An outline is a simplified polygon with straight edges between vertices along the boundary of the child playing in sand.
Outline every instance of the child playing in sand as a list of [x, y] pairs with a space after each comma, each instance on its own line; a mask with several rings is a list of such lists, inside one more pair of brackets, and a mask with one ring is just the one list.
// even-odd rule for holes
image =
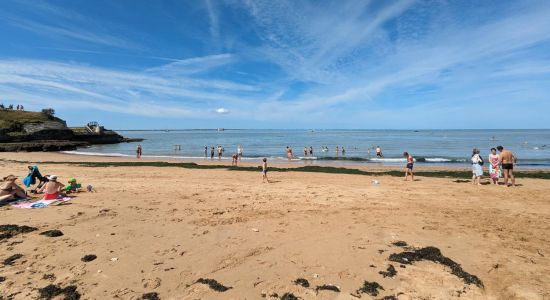
[[267, 176], [268, 169], [267, 164], [267, 158], [263, 158], [262, 171], [263, 177], [262, 182], [268, 181], [266, 182], [269, 183], [269, 180]]
[[81, 189], [81, 184], [77, 183], [77, 180], [74, 178], [70, 178], [68, 182], [68, 185], [63, 188], [63, 192], [64, 190], [68, 195], [68, 193], [72, 193], [79, 192], [80, 187]]

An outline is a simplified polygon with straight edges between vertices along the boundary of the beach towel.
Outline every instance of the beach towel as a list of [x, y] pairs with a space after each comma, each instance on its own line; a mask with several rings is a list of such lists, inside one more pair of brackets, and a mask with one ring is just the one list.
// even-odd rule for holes
[[27, 200], [25, 201], [17, 202], [12, 204], [13, 207], [22, 208], [32, 209], [33, 208], [43, 208], [48, 206], [54, 203], [59, 203], [66, 202], [72, 200], [72, 198], [68, 197], [62, 197], [64, 198], [60, 198], [51, 200], [41, 200], [33, 202]]

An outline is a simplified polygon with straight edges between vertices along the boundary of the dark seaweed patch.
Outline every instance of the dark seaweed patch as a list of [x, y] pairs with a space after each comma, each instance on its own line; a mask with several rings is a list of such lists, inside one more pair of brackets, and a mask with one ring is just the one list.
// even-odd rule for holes
[[441, 252], [438, 248], [434, 247], [425, 247], [417, 250], [391, 254], [388, 260], [398, 262], [404, 264], [411, 264], [415, 261], [427, 260], [447, 266], [451, 269], [451, 273], [456, 276], [464, 280], [468, 284], [474, 284], [479, 287], [483, 287], [483, 283], [477, 276], [470, 274], [463, 270], [461, 266], [450, 258], [443, 256]]
[[298, 296], [297, 298], [294, 294], [290, 293], [285, 293], [281, 298], [281, 300], [298, 300]]
[[301, 278], [299, 278], [295, 280], [294, 283], [303, 287], [304, 287], [308, 288], [310, 285], [307, 279]]
[[19, 226], [14, 224], [3, 224], [5, 225], [0, 225], [0, 232], [2, 232], [0, 235], [0, 240], [12, 238], [14, 236], [18, 234], [24, 233], [28, 233], [37, 230], [37, 228], [24, 225], [23, 226]]
[[398, 241], [391, 243], [395, 246], [402, 247], [406, 247], [408, 244], [404, 241]]
[[0, 282], [4, 282], [6, 279], [6, 277], [0, 276]]
[[52, 299], [55, 297], [64, 294], [64, 300], [76, 300], [80, 299], [81, 295], [76, 291], [77, 287], [73, 285], [62, 288], [58, 285], [51, 284], [43, 288], [39, 289], [39, 297], [43, 299]]
[[330, 284], [327, 284], [319, 286], [316, 287], [316, 291], [323, 290], [333, 291], [336, 292], [340, 292], [339, 286], [338, 288], [337, 286]]
[[86, 255], [80, 259], [82, 260], [80, 261], [86, 262], [90, 262], [96, 259], [97, 257], [97, 256], [93, 254], [88, 254], [90, 255]]
[[379, 299], [380, 300], [398, 300], [398, 298], [396, 296], [390, 295], [389, 296], [385, 296]]
[[210, 288], [211, 289], [218, 292], [224, 292], [232, 288], [233, 287], [227, 287], [221, 284], [215, 280], [213, 279], [206, 279], [200, 278], [195, 282], [208, 285]]
[[357, 290], [357, 294], [365, 293], [370, 295], [373, 296], [377, 296], [379, 293], [378, 289], [384, 290], [384, 288], [376, 282], [371, 282], [365, 281], [362, 287]]
[[160, 298], [156, 292], [151, 292], [142, 295], [141, 299], [146, 300], [160, 300]]
[[23, 255], [21, 254], [15, 254], [5, 259], [3, 262], [4, 265], [13, 265], [14, 262], [19, 259], [23, 257]]
[[397, 274], [397, 272], [393, 265], [390, 264], [387, 269], [386, 271], [380, 271], [379, 274], [381, 274], [384, 278], [389, 277], [391, 278]]
[[65, 235], [59, 230], [48, 230], [43, 232], [39, 234], [42, 235], [49, 237], [57, 237]]

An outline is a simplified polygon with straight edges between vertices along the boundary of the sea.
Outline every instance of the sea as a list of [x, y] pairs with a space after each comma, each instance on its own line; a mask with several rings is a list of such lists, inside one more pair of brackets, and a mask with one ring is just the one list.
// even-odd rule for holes
[[[122, 135], [129, 138], [144, 138], [142, 142], [90, 146], [67, 152], [72, 154], [106, 156], [131, 157], [135, 155], [137, 145], [142, 144], [143, 158], [174, 160], [199, 161], [210, 160], [210, 148], [220, 145], [225, 149], [222, 159], [229, 160], [240, 144], [243, 149], [243, 161], [259, 161], [264, 157], [273, 162], [289, 162], [286, 156], [286, 146], [292, 147], [294, 156], [290, 163], [327, 165], [342, 164], [355, 164], [400, 165], [404, 163], [403, 152], [406, 151], [413, 155], [417, 164], [438, 165], [469, 166], [473, 148], [479, 148], [483, 157], [487, 160], [491, 148], [501, 145], [515, 153], [518, 159], [518, 165], [527, 168], [550, 168], [550, 129], [532, 130], [346, 130], [300, 130], [198, 129], [196, 130], [117, 130]], [[313, 147], [313, 155], [304, 155], [304, 147]], [[376, 157], [375, 148], [379, 146], [384, 157]], [[205, 157], [205, 147], [209, 148]]]

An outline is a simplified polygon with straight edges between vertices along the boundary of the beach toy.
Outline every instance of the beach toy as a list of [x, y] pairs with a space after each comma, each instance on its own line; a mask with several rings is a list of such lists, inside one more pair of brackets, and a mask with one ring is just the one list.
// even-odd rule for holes
[[380, 183], [380, 181], [378, 180], [373, 180], [370, 182], [374, 185], [379, 185]]
[[94, 190], [93, 191], [93, 186], [92, 185], [88, 185], [86, 188], [87, 191], [89, 192], [93, 192]]

